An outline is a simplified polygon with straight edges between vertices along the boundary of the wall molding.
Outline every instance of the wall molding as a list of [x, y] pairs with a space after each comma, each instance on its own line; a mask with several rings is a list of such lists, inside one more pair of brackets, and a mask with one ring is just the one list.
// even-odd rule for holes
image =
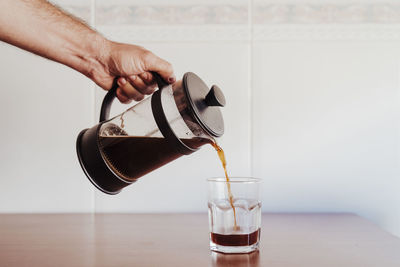
[[[249, 6], [248, 1], [235, 1], [229, 3], [217, 1], [213, 2], [206, 1], [202, 3], [181, 1], [173, 3], [165, 2], [155, 3], [151, 1], [147, 3], [113, 3], [101, 1], [96, 5], [96, 25], [212, 25], [219, 24], [224, 25], [249, 24]], [[252, 20], [254, 24], [361, 24], [368, 23], [387, 24], [400, 23], [400, 1], [387, 1], [383, 2], [373, 1], [352, 1], [335, 1], [313, 2], [309, 3], [304, 1], [289, 2], [267, 1], [255, 1], [252, 13]], [[88, 6], [69, 5], [67, 3], [64, 7], [73, 14], [84, 14], [88, 12]]]
[[143, 42], [235, 42], [250, 42], [253, 37], [253, 41], [275, 41], [306, 40], [327, 41], [331, 40], [344, 41], [348, 40], [371, 41], [400, 41], [400, 25], [378, 25], [374, 24], [354, 25], [316, 25], [255, 25], [252, 30], [249, 27], [240, 25], [232, 26], [211, 25], [197, 26], [126, 26], [102, 26], [97, 29], [105, 35], [105, 36], [113, 40], [130, 43]]
[[382, 24], [387, 24], [400, 23], [400, 2], [382, 2], [384, 3], [375, 2], [355, 3], [353, 0], [346, 3], [331, 3], [327, 2], [306, 4], [307, 3], [290, 3], [274, 4], [262, 3], [254, 6], [253, 19], [253, 24], [363, 24], [367, 23]]
[[227, 24], [248, 24], [248, 4], [240, 5], [227, 4], [225, 5], [192, 4], [180, 5], [132, 5], [108, 5], [106, 6], [98, 5], [96, 11], [96, 25], [126, 25], [130, 24], [139, 25], [192, 25]]
[[[177, 1], [170, 3], [155, 1], [132, 3], [128, 1], [113, 3], [106, 1], [98, 1], [96, 12], [96, 28], [111, 39], [127, 42], [167, 42], [180, 41], [185, 42], [248, 41], [301, 40], [400, 40], [400, 1], [343, 1], [339, 0], [331, 1], [307, 1], [303, 0], [295, 1], [264, 1], [254, 0], [253, 15], [252, 20], [249, 19], [249, 6], [247, 1], [222, 2], [218, 1], [193, 2]], [[87, 6], [65, 5], [66, 9], [72, 13], [86, 19], [85, 14], [91, 13]]]

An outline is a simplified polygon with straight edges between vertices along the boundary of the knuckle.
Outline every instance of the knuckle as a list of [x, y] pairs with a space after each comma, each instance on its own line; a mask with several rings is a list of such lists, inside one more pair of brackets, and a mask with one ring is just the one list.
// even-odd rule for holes
[[145, 62], [147, 62], [152, 61], [154, 57], [154, 55], [151, 51], [147, 50], [145, 50], [144, 52], [143, 50], [142, 57]]
[[137, 76], [135, 75], [131, 75], [127, 77], [127, 78], [130, 83], [134, 83], [137, 78]]
[[146, 72], [144, 73], [143, 74], [143, 80], [146, 84], [150, 82], [151, 82], [152, 78], [152, 76], [150, 72]]

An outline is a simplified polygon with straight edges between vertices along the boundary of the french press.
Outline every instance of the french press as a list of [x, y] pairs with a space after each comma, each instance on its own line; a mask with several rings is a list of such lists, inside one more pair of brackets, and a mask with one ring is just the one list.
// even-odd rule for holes
[[115, 117], [109, 119], [110, 108], [115, 97], [116, 85], [109, 91], [104, 98], [102, 103], [99, 123], [91, 128], [82, 130], [77, 139], [77, 152], [79, 161], [84, 172], [91, 182], [101, 191], [108, 194], [117, 194], [125, 187], [131, 184], [144, 175], [184, 155], [188, 155], [199, 149], [202, 145], [214, 142], [214, 137], [220, 137], [224, 132], [224, 123], [220, 108], [225, 105], [225, 98], [218, 86], [214, 85], [210, 89], [196, 74], [188, 72], [178, 81], [171, 85], [167, 84], [157, 73], [153, 73], [159, 89], [152, 96], [145, 99]]

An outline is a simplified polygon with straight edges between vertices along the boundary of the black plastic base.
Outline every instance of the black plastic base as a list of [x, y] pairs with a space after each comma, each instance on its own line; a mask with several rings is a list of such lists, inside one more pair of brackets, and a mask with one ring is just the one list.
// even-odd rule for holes
[[78, 158], [81, 166], [91, 183], [102, 192], [112, 195], [119, 193], [121, 189], [129, 185], [135, 181], [127, 181], [123, 180], [117, 176], [112, 172], [104, 161], [98, 146], [97, 140], [98, 136], [98, 131], [101, 125], [100, 124], [88, 129], [83, 130], [78, 134], [76, 145]]

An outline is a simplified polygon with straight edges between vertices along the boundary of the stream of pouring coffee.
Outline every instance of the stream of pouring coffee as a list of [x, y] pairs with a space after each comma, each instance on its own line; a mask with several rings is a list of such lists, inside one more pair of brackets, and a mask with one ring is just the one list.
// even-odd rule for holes
[[211, 143], [217, 152], [221, 162], [224, 169], [227, 185], [229, 201], [231, 206], [233, 210], [234, 218], [234, 230], [237, 230], [236, 211], [233, 202], [233, 195], [231, 191], [230, 180], [227, 171], [226, 165], [226, 160], [224, 152], [222, 148], [217, 144], [215, 140]]

